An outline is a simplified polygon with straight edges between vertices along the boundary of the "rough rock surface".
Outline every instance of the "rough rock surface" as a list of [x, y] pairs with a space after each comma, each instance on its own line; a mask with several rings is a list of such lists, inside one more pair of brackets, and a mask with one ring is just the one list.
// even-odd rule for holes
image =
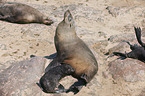
[[139, 80], [145, 80], [145, 64], [142, 62], [138, 60], [134, 59], [132, 59], [128, 58], [123, 60], [119, 59], [115, 60], [109, 63], [109, 70], [112, 75], [114, 79], [116, 79], [120, 77], [122, 77], [125, 81], [130, 82], [135, 82]]
[[46, 60], [43, 58], [39, 57], [35, 57], [31, 59], [30, 59], [15, 63], [11, 64], [11, 66], [3, 70], [0, 75], [1, 79], [0, 77], [0, 96], [17, 96], [24, 95], [31, 96], [29, 95], [35, 96], [41, 93], [39, 90], [38, 92], [39, 88], [36, 84], [37, 83], [44, 72]]

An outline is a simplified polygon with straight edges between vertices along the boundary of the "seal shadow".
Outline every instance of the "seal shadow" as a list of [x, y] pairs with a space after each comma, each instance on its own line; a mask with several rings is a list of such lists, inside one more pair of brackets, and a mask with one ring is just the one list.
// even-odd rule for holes
[[48, 56], [44, 56], [44, 58], [49, 59], [54, 59], [56, 57], [57, 53], [54, 53]]
[[[44, 56], [44, 58], [49, 59], [54, 59], [56, 57], [57, 53], [54, 53], [48, 56]], [[35, 55], [30, 55], [30, 58], [35, 57], [37, 56]]]
[[42, 24], [47, 26], [51, 26], [53, 24], [46, 24], [35, 22], [21, 23], [23, 22], [12, 22], [4, 19], [0, 19], [0, 21], [7, 22], [13, 24], [25, 25], [32, 24]]

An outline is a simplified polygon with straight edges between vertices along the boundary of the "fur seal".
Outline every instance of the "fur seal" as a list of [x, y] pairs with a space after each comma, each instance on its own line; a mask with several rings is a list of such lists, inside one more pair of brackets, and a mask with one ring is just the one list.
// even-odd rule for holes
[[73, 84], [69, 89], [67, 89], [66, 93], [71, 92], [71, 91], [75, 94], [77, 94], [84, 85], [88, 85], [86, 84], [89, 83], [97, 72], [98, 70], [98, 64], [95, 57], [91, 51], [88, 47], [77, 35], [75, 29], [74, 20], [72, 16], [72, 15], [69, 10], [67, 10], [64, 15], [64, 17], [63, 21], [59, 23], [56, 29], [55, 37], [54, 38], [55, 45], [57, 53], [57, 54], [53, 61], [52, 62], [54, 63], [50, 63], [46, 69], [46, 72], [52, 68], [59, 65], [60, 64], [68, 64], [72, 66], [72, 68], [76, 71], [72, 74], [71, 74], [72, 76], [78, 79], [78, 81]]
[[137, 59], [141, 61], [145, 62], [145, 42], [144, 44], [141, 40], [141, 31], [140, 27], [138, 28], [134, 27], [136, 35], [138, 42], [141, 46], [133, 45], [132, 45], [128, 42], [127, 42], [130, 46], [130, 48], [132, 51], [128, 53], [127, 53], [113, 52], [114, 55], [121, 56], [127, 58], [132, 58]]
[[66, 76], [74, 73], [74, 70], [70, 65], [66, 64], [62, 64], [62, 65], [54, 67], [55, 68], [52, 68], [42, 76], [38, 85], [40, 86], [40, 89], [41, 87], [43, 91], [47, 93], [61, 93], [66, 91], [63, 86], [63, 84], [62, 86], [59, 82], [62, 78]]
[[32, 7], [25, 4], [18, 3], [14, 2], [8, 2], [4, 3], [0, 3], [0, 20], [4, 20], [14, 23], [26, 24], [27, 23], [40, 23], [48, 25], [50, 25], [54, 22], [49, 18], [47, 17], [39, 11]]

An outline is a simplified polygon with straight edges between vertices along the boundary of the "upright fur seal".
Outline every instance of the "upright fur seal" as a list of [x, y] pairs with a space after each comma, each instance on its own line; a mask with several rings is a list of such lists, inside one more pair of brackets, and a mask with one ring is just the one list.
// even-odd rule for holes
[[42, 23], [48, 25], [52, 24], [54, 22], [49, 18], [47, 17], [39, 11], [32, 7], [25, 4], [18, 3], [14, 2], [7, 2], [5, 3], [0, 3], [0, 19], [3, 20], [4, 20], [15, 23]]
[[128, 42], [127, 42], [130, 46], [130, 48], [132, 51], [128, 53], [123, 54], [125, 53], [116, 52], [113, 52], [114, 55], [121, 56], [127, 58], [132, 58], [137, 59], [141, 61], [145, 62], [145, 45], [141, 40], [141, 31], [140, 27], [138, 28], [134, 27], [136, 35], [138, 42], [141, 46], [133, 45], [132, 45]]
[[56, 66], [59, 66], [59, 62], [61, 64], [68, 64], [72, 66], [73, 69], [74, 67], [75, 72], [72, 74], [71, 75], [79, 80], [73, 84], [66, 92], [70, 92], [70, 91], [74, 92], [74, 94], [78, 93], [83, 86], [90, 82], [96, 73], [97, 73], [98, 69], [98, 65], [95, 57], [91, 51], [88, 47], [77, 35], [75, 29], [74, 20], [72, 16], [72, 15], [69, 10], [67, 10], [64, 15], [64, 17], [63, 21], [59, 23], [56, 29], [56, 31], [54, 39], [56, 49], [57, 53], [57, 55], [52, 62], [54, 63], [50, 63], [46, 69], [46, 72], [50, 70], [52, 68]]

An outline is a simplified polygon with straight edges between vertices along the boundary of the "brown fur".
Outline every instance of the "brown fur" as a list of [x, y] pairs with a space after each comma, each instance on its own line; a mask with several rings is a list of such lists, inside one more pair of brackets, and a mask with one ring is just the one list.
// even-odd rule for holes
[[[91, 80], [97, 72], [98, 70], [98, 65], [96, 60], [93, 54], [88, 47], [77, 35], [75, 30], [74, 21], [72, 16], [69, 10], [67, 10], [64, 15], [64, 20], [60, 23], [59, 24], [56, 30], [55, 37], [55, 46], [57, 51], [57, 55], [55, 60], [56, 60], [61, 63], [69, 64], [70, 65], [75, 69], [75, 73], [71, 75], [77, 78], [79, 80], [85, 81], [85, 83], [78, 85], [80, 84], [76, 84], [70, 87], [71, 88], [67, 91], [74, 91], [72, 92], [76, 93], [81, 89], [82, 85], [86, 85], [87, 83], [91, 81]], [[77, 81], [80, 83], [82, 82]], [[77, 89], [77, 92], [73, 92], [76, 91]]]
[[39, 11], [32, 7], [25, 4], [11, 2], [7, 2], [5, 3], [1, 3], [0, 6], [0, 18], [1, 20], [5, 20], [10, 22], [19, 23], [40, 23], [47, 24], [49, 25], [53, 23], [54, 22]]

